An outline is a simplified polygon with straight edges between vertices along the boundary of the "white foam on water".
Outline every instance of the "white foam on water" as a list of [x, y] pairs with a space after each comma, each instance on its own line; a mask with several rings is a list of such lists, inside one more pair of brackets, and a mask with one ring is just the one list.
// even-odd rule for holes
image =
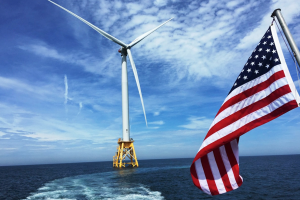
[[130, 174], [137, 173], [147, 173], [153, 171], [175, 169], [181, 169], [191, 167], [186, 165], [187, 166], [175, 166], [144, 168], [135, 168], [101, 173], [82, 175], [64, 178], [55, 180], [47, 183], [29, 196], [25, 199], [30, 200], [42, 199], [49, 200], [56, 200], [60, 199], [67, 200], [89, 199], [124, 200], [140, 199], [147, 200], [163, 200], [164, 198], [160, 191], [152, 191], [146, 186], [140, 183], [136, 183], [126, 182], [126, 176]]
[[160, 200], [164, 199], [160, 192], [156, 191], [152, 191], [144, 185], [137, 183], [131, 183], [121, 180], [117, 179], [117, 176], [126, 176], [126, 174], [131, 172], [120, 173], [115, 171], [113, 172], [109, 172], [76, 176], [59, 179], [55, 180], [51, 182], [47, 183], [25, 199], [30, 200], [34, 200], [38, 199], [53, 200], [62, 199], [66, 200], [89, 199], [105, 199], [109, 200], [112, 199], [127, 200], [131, 199]]

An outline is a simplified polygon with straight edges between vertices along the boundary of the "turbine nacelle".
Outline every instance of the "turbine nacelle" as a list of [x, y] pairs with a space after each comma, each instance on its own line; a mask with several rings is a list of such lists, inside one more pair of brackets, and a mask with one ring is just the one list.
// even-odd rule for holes
[[121, 55], [127, 56], [127, 48], [121, 47], [118, 51], [120, 54], [121, 52]]

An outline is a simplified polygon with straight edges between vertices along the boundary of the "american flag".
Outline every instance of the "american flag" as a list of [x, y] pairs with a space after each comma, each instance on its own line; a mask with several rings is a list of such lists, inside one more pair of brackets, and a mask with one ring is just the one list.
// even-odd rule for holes
[[204, 192], [210, 195], [216, 195], [228, 192], [237, 188], [242, 185], [243, 180], [239, 173], [239, 152], [238, 147], [239, 137], [249, 131], [278, 117], [283, 114], [299, 106], [300, 99], [290, 75], [280, 46], [275, 28], [271, 25], [266, 32], [252, 53], [233, 85], [229, 93], [217, 114], [190, 168], [192, 179], [195, 185]]

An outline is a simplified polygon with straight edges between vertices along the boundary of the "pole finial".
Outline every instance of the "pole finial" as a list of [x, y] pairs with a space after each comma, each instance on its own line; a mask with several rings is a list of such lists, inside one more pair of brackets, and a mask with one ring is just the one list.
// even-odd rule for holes
[[275, 17], [277, 15], [275, 14], [277, 10], [282, 11], [280, 10], [282, 9], [278, 8], [274, 10], [271, 16], [271, 17]]

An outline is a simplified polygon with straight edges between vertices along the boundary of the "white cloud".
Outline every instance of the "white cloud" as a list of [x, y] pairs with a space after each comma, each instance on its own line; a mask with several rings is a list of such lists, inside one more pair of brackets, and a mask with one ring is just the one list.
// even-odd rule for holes
[[78, 115], [79, 115], [83, 106], [82, 102], [79, 102], [79, 110], [77, 114]]
[[40, 44], [33, 44], [29, 46], [20, 46], [19, 48], [24, 50], [31, 51], [37, 54], [47, 57], [54, 58], [60, 60], [66, 60], [64, 56], [59, 53], [54, 49], [48, 48], [47, 46]]
[[148, 129], [159, 129], [159, 127], [148, 127]]
[[161, 113], [157, 111], [158, 112], [154, 112], [153, 115], [153, 116], [157, 116]]
[[27, 83], [26, 82], [19, 79], [10, 78], [4, 77], [0, 77], [0, 88], [7, 89], [18, 93], [19, 94], [26, 94], [28, 93], [32, 95], [35, 95], [36, 98], [42, 98], [45, 100], [50, 100], [49, 96], [51, 99], [55, 96], [57, 96], [55, 94], [62, 92], [57, 88], [50, 84], [41, 84], [39, 85]]
[[131, 15], [137, 14], [137, 13], [142, 11], [144, 7], [144, 5], [139, 3], [126, 3], [126, 6], [129, 13]]
[[241, 1], [235, 0], [231, 1], [230, 1], [226, 3], [226, 6], [230, 9], [232, 9], [241, 3]]
[[189, 117], [188, 119], [189, 123], [185, 125], [181, 125], [178, 127], [182, 127], [188, 129], [208, 129], [212, 122], [212, 120], [210, 119], [205, 118], [207, 117]]
[[[185, 78], [195, 81], [215, 77], [222, 77], [218, 81], [210, 83], [217, 86], [224, 85], [228, 78], [236, 76], [239, 71], [236, 66], [243, 66], [247, 56], [241, 56], [244, 52], [249, 52], [249, 49], [260, 39], [258, 36], [263, 34], [271, 21], [270, 15], [274, 8], [281, 7], [283, 11], [288, 10], [285, 14], [286, 21], [289, 22], [298, 14], [299, 4], [295, 3], [288, 3], [284, 0], [279, 1], [267, 2], [263, 5], [271, 5], [263, 15], [256, 9], [262, 4], [254, 0], [251, 0], [246, 2], [234, 0], [230, 1], [222, 1], [212, 0], [203, 2], [195, 1], [188, 2], [191, 10], [185, 9], [179, 10], [174, 7], [162, 7], [168, 4], [168, 0], [157, 0], [153, 2], [148, 1], [144, 2], [133, 2], [125, 4], [119, 1], [109, 4], [105, 1], [96, 1], [92, 0], [85, 6], [92, 10], [93, 16], [98, 25], [105, 30], [109, 30], [112, 35], [127, 43], [131, 42], [136, 37], [148, 31], [171, 17], [175, 17], [175, 19], [159, 29], [142, 42], [133, 48], [134, 51], [139, 53], [134, 55], [135, 59], [140, 58], [150, 58], [150, 60], [159, 60], [168, 63], [168, 68], [165, 68], [162, 75], [167, 75], [168, 81], [176, 85], [181, 80]], [[105, 70], [102, 68], [91, 67], [94, 63], [83, 60], [74, 59], [78, 60], [76, 63], [84, 66], [86, 70], [95, 73], [100, 73]], [[254, 20], [253, 28], [245, 36], [245, 30], [247, 30], [247, 17], [250, 11], [256, 14], [251, 16], [258, 16]], [[50, 51], [50, 56], [63, 60], [71, 60], [69, 56], [61, 52]], [[127, 9], [126, 16], [120, 17], [120, 9]], [[91, 58], [99, 63], [106, 63], [109, 61]], [[118, 59], [114, 56], [109, 59]], [[67, 59], [61, 57], [66, 55]], [[85, 24], [81, 24], [83, 28]], [[114, 74], [112, 70], [110, 74]]]
[[1, 151], [12, 151], [18, 149], [16, 148], [0, 148]]
[[147, 14], [152, 14], [157, 13], [159, 9], [156, 7], [150, 7], [152, 8], [148, 8], [143, 11]]
[[159, 125], [163, 125], [164, 123], [165, 122], [161, 120], [161, 121], [148, 122], [148, 124]]
[[168, 0], [155, 0], [154, 3], [156, 6], [160, 7], [165, 6], [168, 2]]
[[40, 56], [51, 58], [59, 60], [63, 62], [69, 63], [74, 65], [78, 65], [84, 67], [82, 68], [88, 72], [89, 72], [97, 74], [102, 74], [108, 76], [115, 76], [115, 74], [116, 68], [110, 66], [113, 66], [112, 61], [113, 63], [115, 62], [111, 60], [118, 58], [115, 54], [109, 53], [111, 54], [107, 54], [103, 60], [99, 60], [99, 58], [96, 58], [91, 55], [86, 54], [82, 52], [67, 52], [69, 53], [59, 51], [48, 45], [42, 42], [34, 42], [34, 43], [21, 46], [19, 46], [20, 49], [28, 51]]
[[281, 8], [282, 12], [282, 13], [287, 24], [291, 23], [294, 17], [298, 16], [300, 15], [299, 11], [300, 7], [300, 3], [291, 3], [290, 1], [286, 0], [276, 1], [278, 0], [273, 0], [273, 3], [269, 9], [269, 10], [259, 23], [259, 25], [255, 27], [252, 31], [243, 38], [241, 40], [236, 49], [240, 49], [247, 48], [251, 47], [257, 43], [257, 37], [263, 35], [267, 28], [270, 24], [271, 20], [270, 16], [273, 11], [278, 8]]
[[65, 91], [64, 95], [65, 99], [64, 104], [67, 104], [68, 98], [68, 82], [66, 74], [64, 77]]
[[[15, 132], [27, 137], [35, 139], [38, 141], [51, 141], [74, 140], [92, 140], [96, 142], [104, 143], [118, 137], [116, 136], [120, 133], [112, 127], [107, 130], [103, 126], [102, 130], [96, 129], [89, 123], [86, 123], [83, 127], [81, 122], [77, 123], [73, 123], [70, 121], [61, 120], [58, 112], [52, 111], [56, 113], [53, 117], [48, 115], [42, 114], [33, 113], [27, 110], [16, 106], [12, 106], [8, 104], [0, 104], [0, 109], [1, 107], [3, 111], [1, 115], [6, 116], [6, 123], [1, 126], [8, 130], [5, 132]], [[108, 127], [110, 125], [105, 125]]]
[[153, 116], [157, 116], [161, 114], [161, 112], [166, 110], [166, 107], [164, 106], [162, 107], [158, 108], [160, 109], [154, 109], [157, 110], [153, 112]]

